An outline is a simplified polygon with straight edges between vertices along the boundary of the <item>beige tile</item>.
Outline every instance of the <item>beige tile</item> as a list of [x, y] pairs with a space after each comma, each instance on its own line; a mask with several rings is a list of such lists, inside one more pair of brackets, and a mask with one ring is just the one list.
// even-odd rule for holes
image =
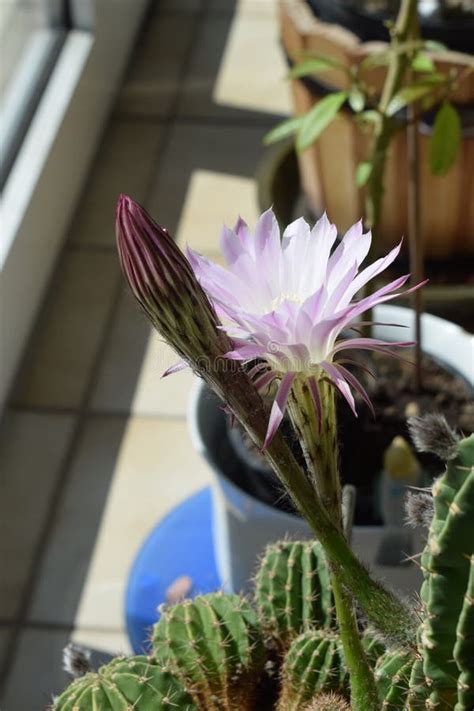
[[286, 77], [288, 70], [279, 39], [279, 29], [275, 2], [271, 4], [256, 0], [248, 0], [240, 5], [234, 18], [221, 61], [212, 94], [214, 102], [220, 106], [234, 107], [242, 110], [289, 115], [291, 111], [290, 86]]
[[192, 174], [188, 189], [177, 232], [177, 242], [183, 249], [187, 244], [194, 249], [202, 253], [213, 254], [220, 251], [219, 242], [221, 230], [224, 223], [232, 227], [240, 214], [250, 226], [254, 225], [258, 217], [257, 197], [255, 180], [251, 178], [198, 169]]
[[129, 655], [132, 651], [125, 630], [117, 631], [98, 630], [87, 628], [76, 628], [73, 632], [71, 638], [72, 642], [98, 652], [103, 652], [115, 656], [124, 654]]
[[73, 421], [71, 417], [24, 413], [8, 413], [3, 421], [0, 436], [0, 528], [2, 532], [0, 538], [0, 559], [4, 574], [0, 575], [0, 618], [5, 619], [14, 619], [25, 593], [39, 538], [48, 519], [48, 512], [57, 482], [60, 468], [71, 436]]
[[69, 641], [69, 631], [25, 629], [20, 635], [19, 642], [12, 668], [5, 686], [5, 690], [0, 702], [0, 707], [6, 711], [34, 711], [46, 708], [52, 701], [53, 696], [61, 692], [69, 682], [69, 678], [62, 670], [62, 651]]
[[161, 3], [157, 3], [156, 8], [149, 20], [139, 41], [126, 78], [119, 94], [116, 111], [129, 115], [153, 115], [162, 116], [168, 113], [176, 96], [179, 86], [179, 79], [183, 64], [186, 60], [195, 29], [196, 21], [194, 14], [180, 12], [169, 14], [161, 12]]
[[50, 530], [45, 553], [41, 561], [28, 618], [38, 623], [73, 625], [85, 580], [112, 482], [114, 477], [127, 423], [126, 418], [107, 418], [91, 417], [85, 424], [68, 476], [55, 517], [50, 523]]
[[[256, 195], [253, 180], [260, 155], [264, 151], [262, 142], [266, 129], [262, 127], [211, 126], [199, 124], [175, 126], [157, 172], [157, 177], [147, 205], [156, 219], [174, 234], [180, 224], [180, 243], [187, 241], [198, 248], [209, 249], [213, 252], [217, 250], [222, 222], [233, 224], [238, 214], [251, 223], [257, 210]], [[205, 225], [198, 222], [189, 222], [189, 209], [197, 210], [196, 219], [204, 219]], [[196, 205], [196, 187], [203, 205]], [[188, 197], [191, 201], [191, 209], [184, 203]]]
[[6, 659], [6, 656], [13, 631], [13, 628], [6, 627], [2, 627], [0, 630], [0, 674]]
[[274, 114], [288, 114], [291, 108], [289, 83], [285, 78], [288, 72], [280, 43], [276, 9], [250, 0], [237, 7], [234, 13], [211, 13], [200, 26], [193, 48], [189, 70], [184, 81], [179, 106], [179, 113], [188, 116], [214, 116], [234, 118], [240, 122], [251, 122], [266, 116], [270, 121], [276, 121]]
[[174, 506], [210, 481], [210, 471], [200, 456], [194, 452], [190, 442], [186, 423], [140, 418], [131, 418], [125, 431], [116, 466], [113, 482], [76, 620], [76, 626], [115, 629], [121, 629], [123, 622], [124, 592], [131, 565], [146, 536], [162, 517]]
[[180, 359], [173, 350], [162, 341], [157, 333], [150, 326], [133, 298], [128, 292], [124, 291], [102, 363], [92, 403], [93, 409], [103, 412], [117, 412], [144, 415], [185, 416], [189, 391], [195, 379], [190, 370], [180, 372], [166, 378], [161, 378], [162, 373]]
[[116, 201], [120, 193], [128, 194], [140, 202], [144, 201], [157, 158], [158, 149], [162, 134], [162, 128], [157, 124], [135, 120], [121, 120], [116, 118], [108, 125], [89, 178], [78, 210], [74, 218], [70, 238], [75, 243], [105, 245], [115, 249], [115, 231], [114, 226]]
[[33, 340], [20, 373], [14, 395], [14, 401], [23, 405], [47, 407], [78, 407], [89, 379], [106, 320], [113, 303], [120, 276], [118, 262], [115, 254], [81, 251], [69, 251], [64, 254], [50, 287], [47, 301], [39, 319], [37, 331], [33, 335]]

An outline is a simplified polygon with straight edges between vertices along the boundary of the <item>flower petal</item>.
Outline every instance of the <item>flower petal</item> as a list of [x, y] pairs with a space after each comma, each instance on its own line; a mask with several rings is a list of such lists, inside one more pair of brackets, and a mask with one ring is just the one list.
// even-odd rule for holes
[[288, 398], [295, 375], [295, 373], [286, 373], [282, 379], [277, 392], [270, 414], [269, 422], [263, 447], [265, 449], [269, 446], [283, 418]]
[[180, 371], [190, 366], [188, 364], [186, 361], [182, 360], [171, 366], [162, 373], [161, 378], [163, 378]]
[[347, 369], [339, 363], [333, 363], [334, 367], [338, 369], [342, 376], [354, 389], [362, 398], [369, 408], [374, 418], [375, 418], [375, 411], [372, 403], [369, 396], [364, 388], [358, 379]]
[[322, 361], [320, 365], [324, 369], [348, 403], [355, 417], [358, 417], [353, 396], [349, 386], [344, 377], [334, 365], [326, 361]]

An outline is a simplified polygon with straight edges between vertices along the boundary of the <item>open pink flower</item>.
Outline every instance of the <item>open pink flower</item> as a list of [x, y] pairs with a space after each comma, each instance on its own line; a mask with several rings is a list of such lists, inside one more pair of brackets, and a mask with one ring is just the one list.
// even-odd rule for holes
[[365, 298], [354, 300], [361, 288], [387, 268], [399, 254], [401, 243], [386, 256], [359, 270], [371, 246], [371, 232], [364, 234], [361, 221], [351, 227], [333, 252], [337, 231], [324, 214], [312, 230], [303, 218], [298, 219], [287, 227], [281, 240], [279, 226], [271, 209], [259, 218], [253, 235], [243, 220], [239, 219], [234, 229], [223, 228], [220, 245], [228, 267], [223, 268], [188, 248], [188, 257], [202, 286], [226, 324], [224, 328], [234, 341], [234, 349], [226, 354], [229, 359], [244, 361], [260, 360], [264, 364], [254, 369], [257, 387], [264, 387], [277, 377], [280, 382], [272, 410], [266, 440], [267, 445], [281, 422], [294, 379], [298, 376], [308, 381], [317, 413], [321, 407], [318, 384], [320, 377], [327, 377], [343, 395], [356, 415], [352, 388], [371, 406], [366, 392], [355, 376], [336, 360], [337, 355], [347, 349], [361, 349], [388, 352], [395, 346], [412, 346], [411, 342], [388, 343], [374, 338], [339, 338], [342, 331], [368, 309], [401, 295], [397, 290], [407, 282], [409, 275], [401, 276]]

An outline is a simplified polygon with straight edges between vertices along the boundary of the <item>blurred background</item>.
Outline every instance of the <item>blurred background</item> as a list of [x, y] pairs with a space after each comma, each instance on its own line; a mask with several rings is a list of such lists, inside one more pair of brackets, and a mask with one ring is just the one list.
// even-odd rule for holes
[[4, 407], [0, 438], [0, 669], [3, 690], [0, 702], [3, 711], [41, 710], [68, 680], [61, 670], [61, 650], [70, 638], [110, 654], [130, 650], [124, 630], [123, 597], [129, 567], [146, 534], [171, 507], [210, 481], [209, 469], [191, 447], [185, 417], [192, 376], [185, 372], [161, 382], [160, 375], [175, 357], [150, 329], [126, 291], [115, 251], [114, 212], [117, 195], [123, 191], [138, 200], [184, 244], [215, 257], [222, 223], [232, 224], [240, 212], [251, 225], [258, 215], [255, 172], [265, 133], [290, 110], [286, 70], [279, 44], [274, 0], [0, 0], [1, 51], [2, 211], [1, 391]]
[[[44, 708], [68, 681], [62, 669], [62, 648], [71, 640], [91, 648], [97, 656], [130, 651], [124, 623], [124, 596], [130, 567], [146, 535], [166, 513], [212, 480], [209, 467], [191, 446], [186, 417], [193, 377], [187, 370], [161, 381], [160, 374], [175, 361], [174, 354], [151, 330], [129, 295], [119, 269], [115, 246], [114, 215], [117, 196], [125, 192], [140, 202], [184, 245], [217, 259], [221, 224], [232, 225], [239, 214], [253, 226], [262, 206], [274, 202], [266, 176], [269, 166], [262, 138], [293, 110], [287, 66], [281, 46], [277, 0], [0, 0], [1, 262], [0, 479], [0, 708], [4, 711], [31, 711]], [[362, 203], [348, 196], [357, 160], [351, 155], [342, 117], [318, 157], [337, 189], [328, 192], [335, 200], [333, 219], [351, 222], [361, 216]], [[456, 203], [466, 222], [457, 221], [453, 249], [472, 256], [474, 210], [467, 197], [474, 189], [471, 131], [470, 165], [462, 155], [456, 169], [456, 196], [441, 183], [442, 198], [431, 199], [427, 226]], [[455, 313], [472, 322], [472, 300], [472, 261], [460, 256]], [[277, 149], [281, 181], [298, 179], [295, 155], [282, 159]], [[359, 2], [374, 14], [396, 10], [397, 2]], [[296, 14], [284, 24], [287, 54], [291, 54]], [[450, 12], [472, 12], [472, 3], [444, 3]], [[420, 2], [426, 16], [439, 11], [440, 2]], [[400, 200], [391, 201], [397, 237]], [[399, 165], [391, 172], [393, 184], [404, 185]], [[433, 255], [445, 261], [445, 242], [438, 250], [433, 240]], [[283, 198], [282, 214], [292, 213]], [[322, 197], [308, 190], [309, 199]], [[358, 5], [341, 0], [340, 6]]]

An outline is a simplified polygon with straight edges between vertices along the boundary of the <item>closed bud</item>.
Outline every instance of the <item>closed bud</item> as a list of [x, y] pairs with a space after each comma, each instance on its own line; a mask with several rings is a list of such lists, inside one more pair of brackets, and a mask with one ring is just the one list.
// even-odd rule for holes
[[157, 225], [143, 208], [129, 197], [121, 195], [117, 205], [116, 228], [117, 245], [122, 269], [133, 294], [154, 326], [171, 346], [198, 371], [206, 370], [209, 360], [227, 352], [231, 346], [230, 340], [219, 327], [218, 318], [205, 293], [198, 282], [188, 261], [169, 234], [167, 230]]

